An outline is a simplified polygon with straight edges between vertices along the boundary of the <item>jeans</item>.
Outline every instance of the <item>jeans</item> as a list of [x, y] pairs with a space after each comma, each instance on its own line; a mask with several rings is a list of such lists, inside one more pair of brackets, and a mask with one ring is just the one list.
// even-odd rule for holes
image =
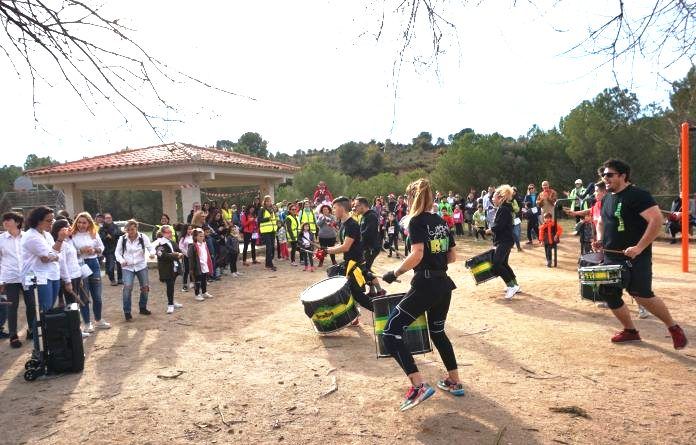
[[22, 283], [5, 283], [5, 291], [8, 301], [12, 304], [9, 306], [0, 305], [0, 328], [4, 325], [5, 319], [2, 315], [6, 315], [8, 326], [8, 333], [12, 336], [17, 335], [18, 314], [20, 295], [21, 294], [23, 298], [25, 306], [25, 314], [28, 326], [28, 330], [33, 330], [33, 326], [36, 318], [35, 314], [34, 297], [31, 290], [24, 290]]
[[122, 296], [123, 298], [123, 309], [124, 313], [131, 313], [131, 299], [134, 281], [136, 276], [137, 276], [140, 286], [140, 292], [139, 309], [146, 309], [147, 305], [149, 289], [149, 279], [147, 266], [144, 269], [134, 272], [127, 269], [123, 269], [123, 279], [124, 283]]
[[530, 244], [534, 239], [538, 239], [538, 234], [539, 236], [538, 229], [539, 225], [538, 224], [538, 220], [534, 214], [528, 219], [527, 226], [527, 237]]
[[[91, 302], [95, 320], [100, 322], [102, 313], [102, 289], [100, 265], [97, 258], [89, 258], [85, 260], [85, 264], [89, 266], [92, 271], [92, 275], [83, 280], [85, 290], [90, 292]], [[86, 318], [85, 323], [89, 323], [89, 306], [87, 303], [83, 309], [83, 319]]]
[[274, 252], [275, 246], [275, 233], [266, 233], [261, 235], [263, 243], [265, 247], [265, 267], [273, 267]]
[[0, 304], [0, 332], [4, 331], [4, 326], [6, 321], [8, 317], [8, 310], [6, 305], [2, 304]]
[[114, 252], [104, 252], [105, 264], [105, 268], [106, 274], [110, 281], [114, 281], [115, 275], [118, 281], [121, 282], [123, 275], [121, 265], [116, 260]]
[[522, 248], [520, 246], [521, 226], [521, 224], [516, 224], [518, 225], [513, 225], [513, 236], [515, 243], [515, 244], [518, 249]]
[[[36, 285], [39, 304], [39, 308], [40, 312], [46, 312], [54, 306], [60, 289], [61, 284], [61, 280], [48, 280], [45, 285]], [[39, 350], [37, 327], [37, 323], [34, 323], [33, 330], [34, 335], [33, 338], [35, 351]], [[29, 291], [33, 293], [33, 289]]]

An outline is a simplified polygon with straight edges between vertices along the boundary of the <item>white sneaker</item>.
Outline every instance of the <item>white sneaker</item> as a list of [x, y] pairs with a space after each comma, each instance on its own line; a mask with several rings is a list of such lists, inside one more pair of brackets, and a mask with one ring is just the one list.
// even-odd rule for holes
[[643, 306], [639, 305], [639, 308], [638, 315], [640, 319], [644, 319], [648, 318], [650, 314], [649, 313]]
[[184, 292], [188, 292], [188, 288], [186, 287], [182, 287], [181, 291]]
[[205, 297], [201, 294], [199, 294], [194, 297], [194, 299], [197, 301], [204, 301], [205, 299]]
[[175, 301], [173, 305], [174, 308], [176, 309], [183, 308], [183, 304], [181, 304]]
[[94, 327], [93, 323], [90, 322], [84, 326], [84, 332], [90, 333], [94, 332]]
[[516, 286], [508, 287], [506, 293], [505, 298], [509, 300], [513, 298], [514, 295], [520, 291], [520, 286], [518, 285], [514, 285]]
[[90, 333], [83, 331], [81, 332], [82, 338], [85, 338], [90, 337]]
[[110, 329], [111, 327], [110, 323], [109, 323], [102, 319], [101, 321], [96, 322], [96, 328], [101, 329]]
[[206, 292], [201, 295], [204, 297], [209, 299], [214, 297], [213, 296], [207, 292]]
[[169, 314], [175, 313], [174, 312], [174, 305], [168, 305], [166, 313]]
[[238, 277], [242, 275], [241, 274], [237, 272], [235, 272], [232, 274], [234, 277]]
[[596, 305], [597, 308], [608, 309], [609, 307], [607, 303], [602, 301], [601, 302], [597, 302]]

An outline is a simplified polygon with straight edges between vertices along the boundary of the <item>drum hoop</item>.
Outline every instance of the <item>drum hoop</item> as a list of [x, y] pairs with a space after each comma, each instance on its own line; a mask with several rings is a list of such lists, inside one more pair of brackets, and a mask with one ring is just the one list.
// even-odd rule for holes
[[[318, 302], [335, 294], [335, 293], [343, 291], [346, 286], [349, 286], [348, 279], [343, 276], [334, 276], [330, 277], [324, 278], [317, 282], [309, 286], [302, 291], [299, 296], [299, 300], [303, 303], [314, 303]], [[304, 300], [302, 297], [308, 290], [320, 284], [329, 280], [334, 280], [336, 279], [341, 279], [345, 280], [343, 286], [336, 291], [323, 297], [323, 298], [315, 300]]]

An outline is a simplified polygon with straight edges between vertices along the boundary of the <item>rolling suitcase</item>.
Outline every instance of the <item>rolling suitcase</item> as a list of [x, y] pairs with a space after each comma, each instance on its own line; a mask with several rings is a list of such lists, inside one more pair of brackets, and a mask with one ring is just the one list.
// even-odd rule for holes
[[24, 376], [25, 380], [32, 381], [43, 375], [71, 372], [81, 372], [84, 367], [84, 352], [80, 327], [80, 314], [77, 303], [70, 304], [64, 308], [54, 308], [42, 313], [39, 309], [38, 297], [35, 296], [35, 305], [37, 313], [37, 340], [39, 347], [38, 356], [33, 356], [25, 365], [26, 370]]

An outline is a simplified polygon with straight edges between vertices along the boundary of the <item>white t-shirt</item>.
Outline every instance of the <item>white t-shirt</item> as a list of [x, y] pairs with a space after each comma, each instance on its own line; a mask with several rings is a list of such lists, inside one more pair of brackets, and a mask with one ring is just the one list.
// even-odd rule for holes
[[199, 256], [199, 261], [201, 274], [210, 272], [208, 265], [209, 254], [206, 242], [195, 242], [198, 248]]
[[69, 282], [73, 279], [82, 277], [82, 273], [78, 258], [78, 253], [71, 239], [66, 239], [63, 243], [61, 247], [59, 262], [60, 268], [60, 277], [65, 283]]
[[105, 249], [101, 239], [97, 234], [94, 238], [89, 232], [80, 232], [73, 234], [72, 239], [73, 244], [78, 253], [80, 258], [85, 259], [98, 258], [99, 254], [94, 253], [90, 255], [80, 253], [80, 250], [85, 247], [90, 247], [94, 249], [99, 249], [100, 253]]
[[[35, 273], [40, 283], [43, 279], [54, 280], [60, 280], [59, 257], [59, 253], [52, 249], [55, 242], [51, 234], [45, 231], [41, 233], [35, 229], [31, 228], [26, 231], [21, 240], [23, 265], [22, 276], [24, 277], [31, 273]], [[54, 258], [56, 260], [45, 263], [40, 260], [43, 255]]]
[[11, 236], [9, 232], [0, 233], [0, 282], [5, 283], [22, 283], [22, 254], [21, 241], [23, 233], [20, 231], [17, 237]]

